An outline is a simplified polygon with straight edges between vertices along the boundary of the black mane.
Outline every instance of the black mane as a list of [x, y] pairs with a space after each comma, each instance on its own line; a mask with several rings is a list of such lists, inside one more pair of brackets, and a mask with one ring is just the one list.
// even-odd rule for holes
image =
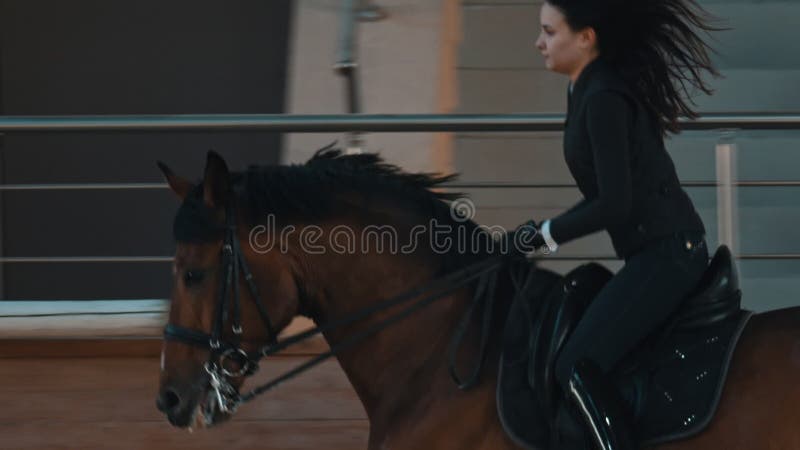
[[419, 214], [451, 223], [449, 206], [442, 200], [451, 200], [464, 196], [459, 193], [435, 192], [431, 189], [456, 178], [457, 174], [443, 176], [427, 173], [407, 173], [397, 166], [387, 163], [377, 154], [345, 154], [339, 149], [329, 146], [319, 150], [303, 165], [250, 166], [246, 171], [232, 174], [234, 191], [240, 204], [244, 206], [249, 221], [253, 224], [262, 223], [265, 215], [291, 216], [315, 219], [325, 218], [331, 214], [341, 194], [358, 193], [368, 198], [388, 198], [416, 210]]
[[[392, 201], [392, 207], [416, 216], [419, 224], [427, 224], [434, 218], [439, 224], [450, 225], [454, 231], [461, 228], [466, 236], [483, 232], [473, 220], [454, 220], [450, 206], [445, 201], [465, 197], [459, 192], [442, 192], [431, 190], [456, 178], [458, 174], [442, 175], [427, 173], [407, 173], [397, 166], [386, 162], [377, 153], [347, 154], [330, 145], [317, 151], [305, 164], [291, 165], [250, 166], [246, 171], [231, 173], [231, 183], [237, 206], [251, 226], [263, 224], [269, 215], [273, 215], [278, 223], [291, 220], [317, 221], [333, 216], [343, 195], [356, 194], [365, 200], [364, 207], [368, 208], [373, 200], [382, 204], [387, 200]], [[448, 258], [451, 262], [460, 265], [486, 253], [460, 255], [455, 247], [448, 255], [457, 259]], [[198, 227], [202, 227], [198, 214], [194, 213], [190, 218], [184, 218], [181, 224], [194, 223]], [[196, 204], [203, 189], [198, 185], [193, 196]], [[191, 199], [187, 198], [183, 210]]]

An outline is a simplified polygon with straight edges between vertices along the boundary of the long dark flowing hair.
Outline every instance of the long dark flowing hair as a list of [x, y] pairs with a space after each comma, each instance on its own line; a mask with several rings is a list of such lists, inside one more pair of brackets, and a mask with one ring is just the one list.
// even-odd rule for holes
[[723, 31], [729, 29], [712, 26], [711, 22], [719, 20], [706, 11], [693, 0], [545, 0], [551, 5], [560, 10], [565, 16], [567, 23], [574, 32], [590, 27], [594, 28], [600, 56], [613, 63], [654, 116], [662, 134], [680, 132], [678, 117], [683, 116], [693, 119], [699, 116], [692, 108], [690, 86], [709, 95], [714, 92], [701, 77], [704, 71], [716, 77], [722, 77], [709, 58], [709, 51], [715, 52], [698, 33], [709, 35], [714, 31]]

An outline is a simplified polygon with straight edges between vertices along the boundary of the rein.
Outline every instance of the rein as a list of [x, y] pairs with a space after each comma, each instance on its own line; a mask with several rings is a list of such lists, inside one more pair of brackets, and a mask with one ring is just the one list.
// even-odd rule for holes
[[[221, 257], [224, 281], [220, 287], [213, 328], [210, 334], [168, 323], [164, 330], [164, 338], [211, 350], [209, 360], [205, 364], [217, 407], [221, 412], [233, 413], [242, 404], [313, 367], [472, 282], [478, 280], [471, 303], [457, 327], [450, 345], [448, 359], [450, 374], [460, 389], [465, 390], [477, 384], [485, 359], [491, 324], [495, 288], [498, 272], [510, 259], [506, 256], [494, 256], [433, 280], [423, 285], [359, 310], [349, 315], [291, 336], [279, 341], [257, 289], [236, 237], [232, 208], [228, 207], [227, 222]], [[348, 325], [390, 308], [406, 304], [421, 296], [425, 296], [368, 328], [352, 335], [322, 353], [243, 395], [239, 395], [230, 382], [230, 378], [251, 375], [256, 372], [260, 359], [277, 353], [288, 347], [321, 333]], [[242, 332], [238, 285], [237, 280], [243, 275], [268, 334], [268, 344], [250, 354], [240, 347]], [[462, 381], [456, 370], [456, 356], [472, 317], [479, 309], [483, 310], [479, 354], [474, 367], [466, 381]], [[231, 296], [233, 341], [225, 342], [222, 337], [224, 325], [228, 317], [227, 298]], [[229, 370], [224, 363], [229, 360], [236, 363], [238, 370]]]

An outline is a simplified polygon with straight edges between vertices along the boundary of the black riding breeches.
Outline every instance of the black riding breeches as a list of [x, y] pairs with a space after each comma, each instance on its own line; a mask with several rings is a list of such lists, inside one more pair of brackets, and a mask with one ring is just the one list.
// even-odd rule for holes
[[637, 252], [626, 259], [625, 265], [616, 273], [594, 298], [561, 351], [556, 363], [556, 377], [562, 388], [566, 390], [574, 363], [586, 357], [608, 373], [630, 351], [669, 317], [677, 308], [688, 293], [696, 286], [708, 265], [708, 251], [704, 236], [701, 232], [685, 231], [664, 237], [649, 243]]

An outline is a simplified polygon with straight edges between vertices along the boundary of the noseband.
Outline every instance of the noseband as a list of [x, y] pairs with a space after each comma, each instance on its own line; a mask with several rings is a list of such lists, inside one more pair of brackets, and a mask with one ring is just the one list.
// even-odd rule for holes
[[[465, 390], [477, 384], [484, 359], [490, 329], [496, 280], [499, 270], [509, 262], [520, 262], [518, 258], [495, 256], [475, 263], [418, 287], [355, 312], [351, 315], [305, 331], [278, 341], [273, 325], [258, 292], [236, 236], [233, 209], [229, 206], [226, 212], [226, 225], [221, 257], [221, 272], [224, 277], [217, 299], [213, 328], [211, 334], [167, 323], [163, 338], [210, 350], [210, 356], [204, 367], [214, 394], [212, 398], [220, 412], [233, 413], [242, 404], [375, 334], [383, 329], [476, 280], [478, 284], [471, 303], [457, 328], [449, 349], [449, 362], [450, 374], [460, 389]], [[229, 378], [253, 375], [257, 371], [259, 359], [273, 355], [292, 345], [333, 329], [345, 326], [384, 310], [410, 302], [416, 301], [372, 326], [346, 338], [323, 353], [244, 395], [239, 395]], [[241, 321], [238, 282], [240, 275], [243, 275], [267, 332], [268, 343], [256, 352], [249, 353], [240, 347], [243, 332]], [[467, 381], [460, 380], [455, 368], [455, 358], [467, 327], [478, 308], [483, 310], [480, 353]], [[517, 293], [527, 291], [530, 279], [527, 263], [515, 265], [521, 269], [511, 272]], [[223, 329], [228, 317], [227, 301], [230, 295], [233, 316], [230, 321], [233, 338], [229, 341], [224, 340]], [[229, 370], [226, 362], [232, 362], [239, 370]], [[518, 282], [521, 272], [525, 282]]]

